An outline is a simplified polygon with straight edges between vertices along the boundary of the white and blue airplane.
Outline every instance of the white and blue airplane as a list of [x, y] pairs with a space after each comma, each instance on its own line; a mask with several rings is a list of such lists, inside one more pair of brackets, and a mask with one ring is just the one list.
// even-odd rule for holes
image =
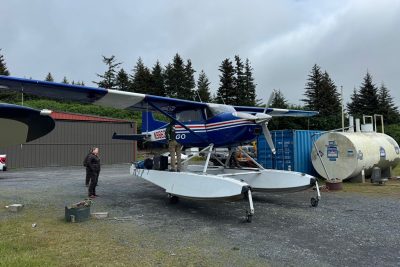
[[[308, 111], [257, 107], [235, 106], [221, 104], [207, 103], [101, 88], [96, 88], [12, 77], [8, 76], [0, 76], [0, 90], [10, 90], [54, 99], [80, 102], [131, 110], [142, 111], [143, 116], [142, 133], [134, 135], [124, 134], [114, 134], [113, 139], [124, 139], [166, 142], [165, 130], [170, 122], [157, 121], [152, 117], [152, 112], [158, 112], [162, 114], [175, 124], [177, 141], [185, 147], [201, 147], [207, 156], [204, 166], [187, 165], [190, 157], [183, 162], [185, 166], [183, 172], [169, 172], [151, 169], [139, 169], [133, 164], [131, 168], [131, 173], [147, 180], [165, 189], [167, 194], [175, 201], [178, 197], [203, 200], [249, 198], [250, 209], [247, 213], [247, 220], [251, 221], [254, 211], [251, 192], [257, 191], [272, 192], [290, 192], [303, 190], [316, 186], [318, 196], [311, 199], [312, 206], [317, 206], [320, 198], [317, 181], [315, 177], [302, 173], [287, 171], [265, 169], [252, 158], [257, 168], [228, 168], [229, 157], [226, 164], [221, 162], [221, 166], [208, 166], [215, 147], [224, 147], [233, 148], [250, 142], [263, 132], [273, 153], [275, 149], [267, 126], [272, 117], [307, 117], [314, 116], [318, 112]], [[266, 106], [272, 101], [272, 94]]]

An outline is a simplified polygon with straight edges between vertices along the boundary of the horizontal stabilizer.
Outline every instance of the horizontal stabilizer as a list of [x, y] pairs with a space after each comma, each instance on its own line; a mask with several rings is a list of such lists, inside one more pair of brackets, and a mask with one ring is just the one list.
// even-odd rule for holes
[[123, 140], [141, 141], [145, 140], [145, 139], [150, 136], [146, 134], [120, 134], [114, 133], [112, 137], [112, 139]]

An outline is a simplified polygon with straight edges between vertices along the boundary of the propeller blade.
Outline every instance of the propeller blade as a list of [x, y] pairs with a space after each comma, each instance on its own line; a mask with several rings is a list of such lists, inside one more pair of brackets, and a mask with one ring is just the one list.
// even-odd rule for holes
[[275, 96], [275, 90], [273, 90], [267, 102], [263, 113], [266, 113], [267, 110], [271, 104]]
[[263, 123], [262, 125], [263, 133], [268, 144], [271, 149], [272, 153], [275, 154], [276, 154], [276, 149], [275, 149], [271, 134], [267, 126], [268, 123]]

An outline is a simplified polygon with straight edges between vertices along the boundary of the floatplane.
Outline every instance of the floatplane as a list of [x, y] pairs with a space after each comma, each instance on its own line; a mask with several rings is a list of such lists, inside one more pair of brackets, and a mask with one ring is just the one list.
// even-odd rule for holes
[[[257, 168], [230, 168], [228, 162], [235, 148], [255, 140], [257, 136], [263, 133], [273, 153], [275, 149], [268, 126], [269, 121], [274, 117], [306, 117], [315, 116], [317, 112], [309, 111], [269, 108], [273, 95], [269, 99], [266, 107], [235, 106], [186, 100], [108, 89], [49, 82], [5, 76], [0, 76], [0, 90], [10, 90], [49, 98], [87, 103], [129, 110], [142, 111], [142, 134], [114, 134], [113, 139], [141, 140], [152, 142], [166, 142], [165, 130], [170, 122], [165, 122], [154, 119], [152, 113], [159, 112], [169, 119], [175, 126], [177, 142], [186, 147], [198, 147], [202, 148], [201, 152], [207, 155], [204, 165], [188, 165], [190, 157], [183, 161], [183, 170], [179, 172], [171, 172], [149, 168], [138, 168], [137, 164], [131, 165], [131, 174], [144, 179], [164, 189], [171, 199], [185, 198], [198, 200], [233, 199], [239, 199], [248, 198], [249, 208], [246, 212], [246, 219], [250, 222], [254, 213], [254, 207], [252, 197], [252, 192], [293, 192], [308, 189], [315, 186], [317, 195], [311, 198], [311, 206], [317, 206], [320, 198], [320, 194], [316, 178], [307, 174], [281, 170], [266, 169], [242, 150], [243, 154], [250, 158]], [[220, 166], [211, 166], [210, 161], [211, 156], [217, 159], [214, 149], [218, 147], [225, 147], [230, 148], [229, 156], [225, 163], [220, 162]]]

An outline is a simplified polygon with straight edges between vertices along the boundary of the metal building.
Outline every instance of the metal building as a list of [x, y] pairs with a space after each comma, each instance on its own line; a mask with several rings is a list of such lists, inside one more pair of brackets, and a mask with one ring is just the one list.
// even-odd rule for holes
[[125, 134], [129, 134], [136, 133], [136, 126], [134, 122], [116, 119], [67, 113], [53, 112], [51, 116], [55, 119], [56, 123], [55, 129], [47, 135], [32, 142], [25, 144], [4, 148], [0, 148], [0, 154], [7, 154], [7, 162], [8, 168], [59, 166], [81, 166], [84, 158], [87, 154], [90, 148], [94, 146], [99, 147], [100, 151], [101, 164], [128, 163], [134, 161], [136, 156], [136, 142], [121, 140], [113, 140], [112, 136], [114, 132]]

